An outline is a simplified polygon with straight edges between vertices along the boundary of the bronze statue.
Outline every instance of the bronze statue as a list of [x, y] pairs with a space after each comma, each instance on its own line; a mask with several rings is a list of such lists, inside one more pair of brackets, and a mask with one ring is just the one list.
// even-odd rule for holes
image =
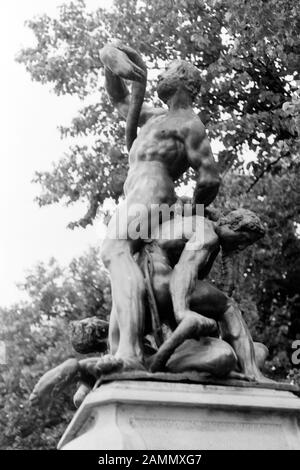
[[[69, 384], [80, 381], [74, 399], [77, 407], [100, 378], [114, 372], [125, 374], [128, 369], [153, 376], [169, 373], [176, 374], [190, 371], [209, 374], [213, 377], [232, 378], [266, 384], [269, 380], [261, 372], [267, 353], [266, 346], [254, 342], [237, 304], [232, 297], [233, 285], [233, 261], [239, 252], [264, 236], [264, 228], [256, 215], [249, 210], [238, 209], [220, 217], [211, 217], [207, 207], [217, 195], [220, 179], [204, 126], [191, 107], [201, 85], [199, 71], [192, 65], [184, 61], [173, 61], [159, 77], [157, 95], [167, 104], [168, 109], [152, 107], [144, 102], [147, 71], [144, 62], [136, 51], [118, 41], [113, 41], [101, 50], [100, 56], [104, 66], [107, 90], [112, 102], [126, 120], [126, 141], [129, 152], [129, 170], [124, 188], [125, 200], [120, 203], [110, 222], [102, 248], [102, 258], [110, 273], [112, 288], [112, 308], [109, 323], [95, 317], [72, 323], [71, 340], [75, 351], [85, 354], [95, 353], [99, 356], [82, 359], [70, 359], [45, 374], [33, 390], [31, 400], [47, 404], [53, 395]], [[197, 182], [191, 206], [194, 210], [188, 215], [178, 212], [172, 215], [159, 211], [162, 203], [169, 208], [179, 201], [174, 191], [175, 181], [190, 167], [197, 171]], [[220, 250], [222, 255], [224, 289], [219, 289], [206, 279]], [[199, 214], [196, 209], [198, 203], [206, 207], [205, 216]], [[131, 97], [123, 79], [133, 81]], [[158, 212], [159, 217], [153, 217], [153, 210]], [[136, 217], [141, 206], [145, 210]]]
[[[155, 336], [154, 326], [149, 311], [146, 307], [145, 330], [143, 340], [146, 368], [153, 372], [162, 371], [176, 373], [188, 371], [206, 372], [216, 377], [236, 378], [263, 383], [271, 382], [260, 372], [267, 355], [267, 348], [259, 343], [253, 343], [250, 333], [234, 300], [201, 277], [207, 275], [216, 254], [221, 246], [224, 251], [223, 256], [229, 257], [234, 253], [245, 248], [263, 236], [264, 230], [259, 219], [251, 211], [240, 209], [230, 213], [215, 223], [203, 217], [192, 216], [192, 224], [183, 225], [193, 230], [184, 232], [184, 238], [176, 238], [176, 231], [181, 235], [182, 217], [163, 223], [157, 238], [145, 245], [140, 254], [138, 262], [146, 280], [149, 258], [151, 265], [151, 285], [157, 305], [160, 325], [167, 324], [173, 332], [156, 351], [147, 341], [148, 334]], [[109, 354], [99, 357], [92, 357], [82, 360], [69, 359], [59, 366], [48, 372], [40, 379], [31, 396], [31, 400], [47, 403], [68, 384], [79, 381], [79, 387], [74, 396], [74, 403], [78, 406], [101, 375], [123, 370], [123, 359], [115, 357], [119, 339], [118, 323], [113, 320], [109, 324], [110, 346]], [[188, 254], [198, 276], [189, 297], [189, 302], [194, 314], [187, 317], [177, 326], [173, 308], [171, 288], [174, 264], [179, 264], [186, 249], [196, 233], [195, 228], [199, 224], [205, 224], [204, 240], [198, 240], [199, 246], [195, 244]], [[103, 352], [108, 332], [108, 324], [104, 321], [94, 317], [74, 322], [71, 326], [71, 340], [76, 351], [88, 353]], [[195, 256], [195, 251], [202, 252], [201, 256]], [[173, 234], [172, 239], [168, 238], [169, 233]]]
[[[144, 364], [142, 340], [145, 318], [144, 298], [145, 294], [145, 283], [141, 270], [133, 257], [142, 247], [144, 242], [141, 238], [135, 239], [130, 235], [129, 227], [135, 224], [136, 217], [135, 204], [142, 205], [145, 211], [137, 224], [148, 228], [149, 218], [152, 217], [153, 206], [162, 204], [173, 205], [176, 201], [174, 182], [191, 166], [198, 174], [197, 184], [194, 194], [194, 203], [207, 205], [212, 202], [218, 192], [220, 178], [203, 123], [193, 110], [193, 102], [199, 91], [201, 83], [198, 69], [184, 61], [173, 61], [160, 76], [157, 88], [158, 95], [169, 109], [155, 108], [143, 103], [146, 81], [146, 68], [141, 58], [134, 50], [118, 41], [105, 45], [101, 51], [100, 56], [104, 65], [107, 90], [112, 102], [123, 117], [127, 117], [127, 125], [126, 134], [129, 153], [129, 170], [124, 187], [125, 201], [121, 202], [110, 222], [102, 248], [102, 257], [111, 277], [113, 305], [112, 320], [118, 323], [120, 336], [115, 356], [123, 360], [125, 369], [144, 369]], [[123, 79], [134, 80], [131, 98]], [[137, 135], [136, 128], [138, 123], [142, 127]], [[151, 232], [155, 229], [151, 220]], [[180, 312], [179, 319], [180, 315], [185, 316], [185, 312]]]

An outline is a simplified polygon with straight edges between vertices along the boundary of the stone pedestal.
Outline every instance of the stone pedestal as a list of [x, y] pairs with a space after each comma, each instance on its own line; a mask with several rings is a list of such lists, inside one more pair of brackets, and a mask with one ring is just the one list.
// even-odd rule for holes
[[249, 387], [245, 388], [230, 386], [124, 380], [105, 384], [88, 395], [70, 423], [59, 444], [58, 449], [76, 449], [113, 450], [117, 449], [158, 450], [261, 449], [300, 449], [300, 398], [288, 391]]

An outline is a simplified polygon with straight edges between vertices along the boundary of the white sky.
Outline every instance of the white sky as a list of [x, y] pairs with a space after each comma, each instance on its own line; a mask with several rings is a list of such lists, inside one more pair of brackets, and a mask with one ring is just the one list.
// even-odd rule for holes
[[[67, 142], [61, 140], [56, 126], [63, 124], [68, 124], [80, 105], [78, 99], [71, 97], [58, 97], [49, 91], [48, 87], [31, 81], [30, 76], [22, 65], [16, 63], [14, 57], [22, 47], [34, 44], [33, 34], [24, 25], [24, 21], [42, 13], [55, 14], [56, 7], [69, 0], [10, 0], [0, 5], [0, 102], [1, 106], [0, 117], [1, 146], [0, 153], [0, 306], [7, 305], [21, 298], [21, 294], [14, 284], [22, 280], [26, 269], [32, 267], [38, 260], [47, 260], [52, 255], [65, 265], [73, 256], [83, 253], [90, 245], [98, 244], [103, 231], [99, 224], [85, 229], [67, 230], [66, 226], [69, 221], [75, 220], [84, 214], [84, 208], [77, 206], [67, 208], [57, 205], [41, 208], [32, 200], [39, 193], [39, 186], [31, 183], [35, 171], [50, 168], [52, 161], [57, 161], [68, 147]], [[87, 0], [87, 4], [92, 7], [111, 3], [106, 0]]]

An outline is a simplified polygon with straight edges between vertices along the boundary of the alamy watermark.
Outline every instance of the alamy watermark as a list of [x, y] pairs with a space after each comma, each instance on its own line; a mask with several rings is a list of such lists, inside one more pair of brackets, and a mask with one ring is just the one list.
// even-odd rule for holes
[[300, 339], [293, 341], [292, 345], [292, 349], [294, 349], [295, 350], [292, 355], [291, 357], [291, 361], [293, 364], [294, 365], [299, 365], [300, 363]]
[[[167, 204], [155, 204], [147, 205], [140, 203], [129, 204], [128, 202], [121, 203], [118, 207], [110, 222], [107, 234], [107, 238], [115, 240], [156, 240], [160, 239], [169, 240], [173, 240], [186, 239], [187, 235], [193, 234], [193, 239], [191, 242], [204, 240], [204, 204], [198, 204], [184, 203], [178, 202], [170, 206]], [[193, 250], [193, 243], [191, 243], [189, 248]]]

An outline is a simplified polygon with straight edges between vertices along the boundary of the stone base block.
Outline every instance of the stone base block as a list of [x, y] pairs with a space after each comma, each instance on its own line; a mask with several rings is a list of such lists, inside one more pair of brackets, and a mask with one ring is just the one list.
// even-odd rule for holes
[[58, 449], [129, 450], [160, 450], [261, 449], [300, 449], [300, 399], [290, 391], [274, 390], [254, 387], [242, 388], [229, 386], [125, 380], [105, 384], [88, 395], [71, 422], [58, 445]]

